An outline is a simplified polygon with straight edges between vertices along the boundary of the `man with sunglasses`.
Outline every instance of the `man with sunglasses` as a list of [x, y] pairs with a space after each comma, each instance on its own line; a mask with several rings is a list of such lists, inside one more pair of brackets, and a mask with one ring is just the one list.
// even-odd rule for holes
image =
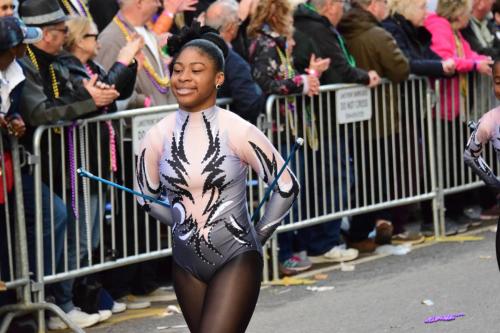
[[[59, 57], [68, 31], [65, 22], [67, 18], [56, 0], [26, 0], [20, 5], [19, 13], [26, 25], [38, 27], [42, 30], [42, 39], [27, 48], [27, 55], [19, 61], [24, 69], [26, 80], [20, 106], [21, 114], [28, 128], [22, 142], [27, 151], [32, 151], [33, 134], [37, 126], [75, 119], [94, 112], [98, 107], [108, 105], [119, 95], [117, 91], [98, 82], [96, 76], [82, 83], [72, 78], [67, 68], [60, 64]], [[76, 267], [76, 250], [73, 242], [68, 241], [68, 257], [68, 262], [64, 263], [64, 236], [66, 229], [70, 230], [68, 210], [62, 198], [64, 184], [60, 182], [51, 189], [44, 184], [49, 184], [49, 159], [39, 156], [42, 166], [42, 196], [44, 263], [44, 274], [52, 274], [52, 259], [57, 270], [67, 264], [70, 270]], [[101, 320], [99, 314], [88, 314], [77, 309], [73, 304], [72, 279], [50, 285], [50, 294], [54, 297], [55, 301], [74, 323], [82, 328], [92, 326]], [[30, 259], [30, 267], [35, 268], [34, 256], [35, 204], [33, 171], [29, 166], [23, 168], [23, 186]], [[62, 177], [61, 164], [56, 162], [64, 160], [59, 148], [64, 137], [56, 133], [52, 137], [53, 164], [52, 173], [57, 177]], [[61, 329], [67, 327], [59, 318], [50, 317], [48, 323], [49, 329]], [[41, 151], [45, 152], [49, 151], [49, 143], [42, 139]]]

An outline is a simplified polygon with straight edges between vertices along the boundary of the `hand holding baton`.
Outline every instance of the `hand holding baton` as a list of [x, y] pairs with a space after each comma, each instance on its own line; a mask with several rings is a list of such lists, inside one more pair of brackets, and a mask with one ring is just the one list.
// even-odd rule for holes
[[296, 140], [285, 162], [277, 174], [275, 178], [272, 182], [267, 189], [263, 198], [254, 212], [251, 218], [251, 221], [255, 221], [258, 216], [260, 210], [264, 204], [268, 199], [271, 193], [274, 189], [280, 177], [299, 148], [299, 147], [303, 146], [304, 139], [299, 137]]

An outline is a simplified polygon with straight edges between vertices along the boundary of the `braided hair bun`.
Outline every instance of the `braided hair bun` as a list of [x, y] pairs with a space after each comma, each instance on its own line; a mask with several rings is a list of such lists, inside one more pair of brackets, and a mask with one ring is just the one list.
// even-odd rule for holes
[[193, 21], [192, 27], [184, 27], [178, 35], [174, 35], [169, 38], [167, 43], [168, 53], [174, 58], [170, 66], [174, 64], [176, 59], [183, 50], [188, 47], [196, 47], [208, 55], [214, 62], [217, 71], [224, 71], [224, 60], [227, 56], [229, 50], [227, 44], [220, 36], [217, 30], [207, 26], [201, 27], [199, 22]]

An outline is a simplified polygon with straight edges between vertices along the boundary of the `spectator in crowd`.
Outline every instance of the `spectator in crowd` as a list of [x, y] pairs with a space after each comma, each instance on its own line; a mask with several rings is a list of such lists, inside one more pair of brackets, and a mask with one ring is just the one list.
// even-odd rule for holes
[[238, 33], [236, 38], [232, 42], [233, 47], [236, 52], [244, 59], [248, 61], [249, 40], [247, 34], [247, 29], [250, 22], [251, 16], [254, 13], [259, 0], [239, 0], [239, 9], [238, 14], [240, 22]]
[[[20, 105], [21, 114], [27, 125], [27, 135], [23, 138], [26, 151], [32, 151], [33, 133], [37, 125], [50, 124], [63, 120], [71, 120], [93, 112], [98, 108], [109, 104], [120, 95], [115, 89], [100, 87], [95, 77], [78, 85], [74, 85], [68, 71], [59, 61], [58, 56], [62, 49], [67, 30], [64, 22], [67, 18], [56, 0], [25, 0], [20, 7], [20, 14], [27, 26], [39, 26], [43, 32], [43, 39], [27, 49], [29, 54], [20, 60], [24, 69], [26, 81]], [[54, 193], [46, 186], [47, 180], [43, 174], [42, 195], [43, 227], [44, 235], [44, 269], [46, 274], [52, 272], [52, 259], [56, 260], [53, 265], [61, 270], [64, 266], [64, 233], [68, 223], [67, 208], [61, 197], [61, 193]], [[74, 323], [81, 327], [92, 326], [100, 320], [99, 314], [88, 314], [76, 309], [72, 301], [72, 280], [55, 283], [51, 289], [56, 302]], [[34, 180], [29, 167], [23, 169], [23, 185], [27, 230], [31, 259], [34, 255], [35, 207]], [[48, 323], [49, 330], [67, 327], [59, 318], [50, 317]], [[75, 255], [68, 255], [68, 265], [70, 269], [75, 268]], [[42, 142], [42, 151], [48, 151], [47, 142]], [[47, 162], [42, 158], [43, 170], [48, 170]], [[54, 136], [53, 144], [60, 145], [60, 139]], [[55, 248], [53, 250], [55, 254], [53, 258], [51, 246], [53, 240]]]
[[[330, 67], [321, 76], [321, 84], [344, 83], [358, 83], [370, 86], [376, 86], [380, 81], [379, 75], [373, 70], [369, 71], [356, 67], [356, 61], [347, 49], [344, 39], [336, 28], [343, 14], [344, 9], [342, 2], [330, 0], [312, 0], [298, 6], [294, 14], [294, 25], [296, 29], [296, 40], [298, 45], [304, 45], [311, 40], [317, 50], [316, 55], [320, 57], [331, 57]], [[351, 160], [344, 149], [345, 145], [345, 137], [343, 129], [339, 129], [340, 133], [340, 141], [329, 150], [327, 154], [319, 155], [319, 150], [314, 151], [310, 154], [318, 154], [317, 161], [325, 160], [319, 164], [327, 164], [325, 174], [333, 174], [333, 179], [322, 179], [328, 184], [333, 183], [335, 189], [340, 188], [339, 193], [327, 195], [327, 211], [332, 212], [329, 195], [334, 197], [335, 207], [334, 211], [341, 210], [340, 201], [346, 203], [351, 186], [347, 179], [353, 179]], [[325, 242], [321, 240], [328, 240], [334, 247], [340, 244], [340, 231], [341, 219], [332, 221], [325, 225], [319, 225], [305, 229], [298, 235], [310, 242]], [[356, 249], [334, 251], [329, 257], [344, 261], [354, 259], [358, 254]], [[298, 68], [302, 68], [308, 51], [303, 55], [299, 47], [294, 54], [295, 63]], [[327, 148], [330, 144], [331, 135], [336, 135], [324, 130], [324, 134], [320, 139], [320, 145]], [[323, 120], [330, 119], [335, 122], [335, 117], [328, 118], [329, 109], [323, 97], [323, 105], [319, 112], [323, 112]], [[318, 175], [322, 172], [319, 165], [310, 165], [309, 170], [317, 169]], [[321, 262], [324, 258], [316, 258], [312, 257], [313, 262]], [[329, 173], [328, 168], [333, 169]]]
[[94, 21], [97, 25], [99, 32], [103, 31], [113, 19], [116, 14], [119, 10], [119, 2], [116, 0], [88, 0], [88, 7]]
[[427, 12], [426, 8], [427, 0], [393, 0], [390, 4], [390, 16], [382, 22], [382, 26], [391, 33], [396, 41], [398, 46], [407, 58], [410, 66], [410, 73], [421, 76], [439, 77], [452, 76], [455, 72], [455, 63], [453, 58], [443, 59], [431, 50], [431, 34], [423, 25]]
[[255, 124], [259, 114], [264, 112], [265, 102], [265, 97], [259, 85], [253, 80], [250, 65], [237, 53], [231, 48], [231, 42], [236, 36], [239, 28], [238, 3], [233, 0], [219, 0], [210, 5], [206, 13], [205, 20], [205, 24], [217, 30], [228, 45], [229, 49], [224, 72], [225, 76], [224, 83], [218, 92], [218, 97], [230, 97], [233, 99], [232, 110], [243, 118]]
[[347, 48], [353, 56], [358, 66], [366, 70], [374, 70], [382, 77], [386, 78], [395, 83], [401, 82], [407, 79], [410, 71], [408, 61], [401, 50], [398, 47], [393, 37], [385, 30], [381, 27], [380, 22], [384, 20], [388, 15], [387, 4], [387, 0], [356, 0], [352, 5], [352, 7], [344, 16], [341, 20], [339, 26], [339, 30], [346, 40]]
[[[282, 95], [297, 94], [301, 93], [311, 95], [318, 94], [319, 83], [318, 79], [329, 66], [330, 62], [329, 58], [324, 59], [311, 55], [308, 68], [309, 75], [296, 75], [296, 71], [290, 58], [295, 42], [292, 36], [293, 32], [293, 17], [291, 5], [286, 1], [278, 1], [260, 0], [248, 26], [248, 35], [251, 39], [249, 54], [250, 61], [253, 66], [253, 76], [267, 95], [274, 94]], [[296, 271], [310, 267], [309, 258], [312, 262], [339, 261], [348, 261], [356, 258], [358, 254], [356, 250], [344, 249], [340, 244], [340, 223], [334, 222], [322, 225], [322, 230], [310, 229], [299, 232], [298, 237], [302, 239], [295, 251], [300, 252], [300, 256], [294, 256], [289, 245], [289, 241], [280, 236], [280, 261], [285, 271]], [[311, 120], [307, 125], [293, 123], [292, 137], [298, 135], [297, 130], [307, 127], [303, 134], [314, 133], [307, 141], [306, 149], [317, 149], [317, 139], [314, 135], [315, 131], [315, 117], [312, 113], [306, 116]], [[292, 112], [311, 112], [307, 109], [299, 110], [295, 106], [300, 104], [292, 100], [283, 105], [284, 112], [281, 116], [288, 114], [281, 123], [283, 128], [277, 128], [278, 135], [285, 135], [285, 129], [286, 117], [289, 121], [294, 119]], [[303, 171], [298, 170], [300, 180], [304, 182]], [[304, 165], [299, 165], [299, 169], [304, 169]], [[307, 252], [308, 257], [305, 256], [303, 251]], [[296, 118], [302, 119], [304, 117], [300, 116]], [[303, 160], [298, 163], [303, 164]]]
[[160, 15], [157, 18], [153, 26], [153, 31], [158, 35], [160, 35], [169, 32], [174, 22], [176, 15], [182, 13], [186, 11], [192, 11], [197, 10], [195, 6], [198, 2], [198, 0], [163, 0], [163, 4]]
[[[142, 64], [139, 69], [133, 95], [127, 100], [116, 102], [119, 110], [156, 106], [176, 103], [174, 98], [170, 91], [170, 84], [167, 59], [160, 50], [160, 46], [156, 35], [146, 27], [160, 7], [160, 0], [122, 0], [120, 4], [121, 8], [112, 21], [101, 33], [97, 41], [106, 48], [101, 49], [96, 58], [96, 62], [100, 64], [108, 71], [115, 63], [119, 52], [133, 35], [138, 34], [144, 39], [145, 45], [138, 58]], [[157, 273], [159, 266], [159, 261], [149, 261], [107, 272], [104, 284], [114, 299], [127, 304], [127, 308], [143, 308], [151, 305], [150, 301], [146, 299], [139, 300], [133, 293], [138, 295], [149, 294], [158, 291]], [[149, 231], [151, 240], [157, 238], [157, 228], [146, 228], [145, 214], [137, 214], [138, 228], [134, 228], [134, 211], [140, 211], [133, 197], [129, 196], [125, 198], [125, 207], [118, 211], [126, 216], [122, 218], [118, 217], [118, 221], [124, 221], [127, 234], [130, 235], [136, 232], [141, 235]], [[123, 183], [128, 187], [133, 187], [134, 174], [130, 162], [134, 161], [134, 155], [131, 140], [123, 142], [123, 150], [124, 160], [127, 164], [123, 168]], [[126, 244], [119, 244], [131, 249], [138, 245], [140, 251], [144, 251], [146, 247], [146, 240], [138, 235], [139, 244], [134, 244], [134, 237], [128, 237]]]
[[15, 8], [16, 8], [13, 0], [0, 0], [0, 17], [13, 16], [15, 12]]
[[[467, 26], [470, 15], [470, 0], [439, 0], [436, 13], [430, 13], [424, 21], [424, 26], [430, 31], [432, 36], [431, 49], [444, 59], [452, 58], [455, 62], [458, 75], [441, 83], [440, 89], [441, 99], [441, 109], [440, 116], [442, 137], [437, 139], [442, 144], [451, 146], [448, 150], [449, 155], [445, 160], [458, 166], [457, 173], [464, 167], [459, 153], [454, 157], [453, 150], [460, 151], [465, 143], [460, 140], [461, 136], [465, 141], [465, 135], [460, 135], [467, 132], [465, 123], [469, 108], [467, 104], [468, 84], [467, 73], [477, 72], [483, 75], [491, 76], [491, 67], [492, 61], [490, 57], [478, 54], [472, 50], [469, 44], [463, 37], [460, 30]], [[471, 221], [463, 215], [463, 208], [470, 202], [469, 193], [463, 192], [445, 196], [446, 220], [449, 225], [456, 224], [459, 232], [466, 231]], [[447, 163], [443, 163], [445, 175], [449, 171]], [[432, 228], [423, 232], [433, 232]], [[450, 185], [454, 186], [452, 178]], [[457, 148], [452, 148], [454, 143]]]
[[[409, 62], [411, 73], [419, 76], [440, 77], [451, 77], [455, 72], [455, 61], [451, 58], [443, 59], [431, 50], [431, 34], [423, 25], [427, 12], [427, 0], [392, 0], [390, 4], [390, 16], [382, 22], [383, 27], [393, 35], [399, 48], [403, 51]], [[393, 217], [394, 235], [391, 243], [398, 243], [409, 242], [416, 243], [423, 240], [422, 236], [405, 230], [404, 225], [408, 222], [410, 206], [401, 206], [393, 209]], [[402, 100], [408, 99], [407, 106], [416, 104], [415, 111], [425, 106], [420, 104], [421, 99], [426, 93], [409, 81], [406, 90], [400, 89]], [[404, 147], [420, 147], [425, 140], [419, 139], [415, 142], [412, 136], [402, 136], [403, 143], [402, 148], [404, 153], [412, 163], [417, 163], [412, 154], [408, 157], [408, 152]], [[423, 223], [427, 226], [432, 224], [433, 218], [431, 201], [425, 201], [421, 203]], [[414, 121], [407, 122], [403, 120], [401, 125], [406, 129], [405, 133], [413, 133]], [[423, 165], [422, 161], [429, 157], [423, 156], [418, 159], [419, 169], [423, 175]], [[410, 109], [403, 110], [402, 117], [409, 117]], [[424, 183], [424, 178], [414, 181], [420, 181], [423, 189]], [[425, 115], [418, 111], [417, 117], [419, 118]], [[405, 94], [406, 91], [413, 91], [415, 94]], [[425, 152], [423, 148], [418, 148], [420, 153]], [[408, 122], [410, 127], [406, 128]]]
[[[319, 50], [318, 57], [330, 57], [335, 60], [330, 62], [330, 67], [325, 71], [321, 77], [321, 84], [346, 83], [355, 83], [364, 84], [372, 87], [376, 85], [380, 82], [380, 78], [376, 71], [372, 70], [367, 71], [356, 67], [356, 61], [348, 51], [345, 45], [345, 41], [336, 28], [343, 14], [343, 2], [331, 0], [312, 0], [304, 4], [300, 4], [294, 14], [294, 25], [296, 29], [302, 32], [307, 39], [312, 39]], [[297, 39], [297, 44], [301, 44], [307, 41]]]
[[[274, 1], [264, 0], [259, 2], [255, 13], [250, 22], [248, 29], [248, 35], [252, 39], [249, 52], [250, 61], [254, 78], [266, 95], [276, 94], [283, 95], [303, 93], [311, 96], [319, 93], [319, 81], [317, 76], [312, 74], [297, 75], [293, 69], [291, 60], [290, 60], [292, 49], [295, 44], [293, 37], [293, 21], [291, 4], [284, 0]], [[311, 69], [325, 67], [321, 59], [311, 59]]]
[[[15, 272], [10, 271], [9, 261], [14, 259], [17, 254], [15, 250], [14, 226], [16, 211], [16, 203], [13, 195], [13, 165], [9, 148], [7, 133], [18, 138], [23, 136], [25, 131], [25, 125], [19, 113], [19, 105], [25, 78], [23, 71], [16, 59], [23, 56], [26, 49], [26, 45], [39, 41], [42, 36], [41, 30], [32, 28], [27, 29], [19, 19], [12, 17], [13, 10], [5, 10], [0, 13], [0, 133], [1, 137], [0, 158], [0, 260], [0, 281], [10, 281]], [[36, 326], [32, 320], [18, 319], [11, 324], [11, 332], [20, 332], [26, 330], [31, 326], [34, 332]], [[15, 292], [0, 292], [0, 307], [9, 303], [16, 303]], [[4, 184], [7, 191], [4, 194]]]
[[495, 29], [495, 37], [496, 39], [500, 39], [500, 0], [496, 0], [493, 5], [492, 8], [492, 12], [493, 18], [492, 16], [491, 22]]
[[108, 71], [115, 62], [120, 51], [133, 34], [137, 33], [143, 37], [145, 42], [145, 46], [142, 52], [143, 56], [143, 65], [138, 74], [134, 95], [128, 101], [128, 105], [120, 107], [119, 109], [144, 107], [169, 104], [175, 102], [169, 90], [169, 75], [165, 57], [161, 53], [157, 38], [145, 25], [151, 20], [160, 6], [159, 1], [121, 0], [121, 10], [115, 16], [112, 21], [101, 33], [98, 40], [101, 45], [106, 45], [106, 49], [98, 53], [96, 61], [102, 65]]
[[464, 38], [470, 45], [470, 46], [475, 52], [495, 58], [500, 55], [500, 41], [496, 35], [497, 29], [495, 24], [489, 20], [488, 16], [491, 12], [494, 0], [473, 0], [472, 11], [468, 25], [463, 29], [460, 30]]
[[[99, 81], [115, 87], [120, 94], [120, 99], [128, 98], [133, 92], [137, 73], [137, 62], [135, 58], [143, 46], [143, 38], [137, 35], [122, 48], [115, 63], [107, 73], [100, 65], [93, 61], [100, 47], [97, 41], [98, 32], [97, 27], [89, 17], [75, 16], [66, 23], [69, 29], [65, 44], [65, 48], [69, 53], [64, 54], [60, 60], [69, 70], [73, 77], [82, 81], [89, 80], [92, 76], [97, 75]], [[102, 124], [88, 124], [89, 157], [100, 156], [100, 162], [92, 158], [88, 159], [88, 168], [90, 172], [106, 179], [110, 178], [111, 173], [117, 172], [117, 131], [109, 120]], [[99, 198], [106, 198], [106, 190], [99, 195], [99, 186], [93, 181], [90, 185], [90, 212], [86, 214], [83, 200], [79, 203], [80, 211], [80, 235], [87, 235], [85, 218], [89, 213], [90, 217], [91, 250], [95, 250], [100, 242], [100, 226], [103, 220], [104, 212], [98, 209], [105, 206], [105, 202], [99, 202]], [[80, 237], [80, 257], [88, 260], [86, 237]], [[96, 115], [100, 112], [105, 113], [116, 111], [116, 105], [114, 101], [110, 104], [97, 110]], [[125, 310], [126, 304], [114, 302], [111, 309], [115, 313]], [[84, 196], [79, 196], [82, 200]]]
[[[355, 59], [358, 66], [366, 70], [375, 70], [380, 76], [388, 79], [395, 84], [408, 79], [410, 69], [408, 61], [390, 33], [385, 30], [380, 24], [388, 15], [387, 0], [357, 0], [352, 7], [340, 21], [339, 30], [346, 39], [347, 47]], [[397, 94], [391, 94], [390, 90], [396, 88], [392, 85], [384, 92], [380, 89], [376, 91], [379, 103], [378, 112], [370, 125], [362, 126], [361, 131], [365, 131], [365, 142], [353, 143], [367, 145], [371, 142], [377, 150], [374, 156], [381, 156], [388, 155], [391, 162], [391, 148], [392, 136], [398, 135], [399, 111], [394, 106], [398, 105]], [[352, 246], [363, 252], [372, 252], [378, 244], [390, 243], [393, 230], [391, 212], [387, 210], [381, 210], [363, 214], [357, 215], [352, 218], [348, 237]], [[384, 195], [389, 190], [387, 184], [391, 184], [390, 179], [381, 178], [381, 183], [377, 182], [378, 177], [373, 177], [375, 189], [381, 187]], [[362, 182], [361, 172], [357, 177], [360, 190], [366, 192], [370, 177], [366, 183]], [[367, 238], [369, 233], [375, 226], [376, 234], [375, 241]], [[376, 167], [369, 171], [374, 175], [384, 174], [381, 169]], [[385, 196], [379, 197], [367, 194], [373, 202], [382, 201]], [[368, 126], [372, 126], [372, 136], [369, 135]], [[360, 154], [356, 159], [363, 159]], [[370, 159], [366, 155], [364, 159]], [[386, 122], [380, 121], [385, 118]], [[392, 95], [394, 100], [390, 101]]]

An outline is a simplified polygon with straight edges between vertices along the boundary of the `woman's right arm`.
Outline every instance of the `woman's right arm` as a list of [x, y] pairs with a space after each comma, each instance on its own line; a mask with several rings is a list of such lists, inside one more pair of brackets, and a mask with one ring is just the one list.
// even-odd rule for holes
[[[163, 187], [161, 182], [159, 166], [163, 148], [163, 136], [158, 129], [163, 121], [148, 131], [141, 143], [139, 152], [139, 156], [136, 156], [136, 175], [134, 183], [134, 189], [139, 192], [159, 200], [162, 193]], [[155, 203], [141, 197], [137, 196], [137, 200], [140, 206], [153, 217], [161, 222], [173, 227], [173, 221], [171, 209], [157, 203]]]
[[476, 128], [471, 135], [464, 152], [464, 162], [473, 169], [474, 172], [489, 186], [500, 191], [500, 182], [482, 157], [483, 146], [489, 141], [491, 137], [489, 129], [491, 125], [491, 115], [486, 114], [480, 121]]

